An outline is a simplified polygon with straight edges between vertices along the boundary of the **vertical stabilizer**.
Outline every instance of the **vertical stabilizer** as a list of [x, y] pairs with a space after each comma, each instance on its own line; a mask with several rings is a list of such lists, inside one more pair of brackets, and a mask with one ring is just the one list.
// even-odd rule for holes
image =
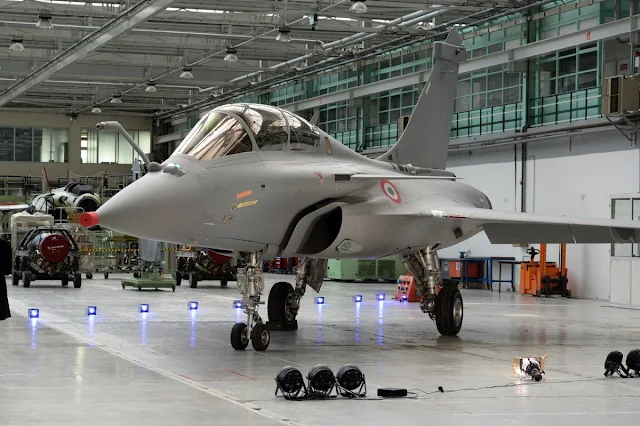
[[467, 59], [467, 53], [462, 44], [462, 37], [456, 29], [452, 29], [444, 42], [434, 42], [433, 47], [433, 54], [435, 62], [424, 89], [404, 130], [396, 144], [377, 160], [437, 169], [445, 169], [451, 128], [451, 120], [454, 108], [459, 65]]

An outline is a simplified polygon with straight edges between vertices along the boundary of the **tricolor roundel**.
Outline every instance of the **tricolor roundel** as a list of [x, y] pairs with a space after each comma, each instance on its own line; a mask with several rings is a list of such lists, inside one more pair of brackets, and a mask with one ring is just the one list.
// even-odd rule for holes
[[398, 204], [401, 203], [401, 197], [395, 186], [387, 179], [380, 180], [380, 185], [383, 192], [389, 199]]

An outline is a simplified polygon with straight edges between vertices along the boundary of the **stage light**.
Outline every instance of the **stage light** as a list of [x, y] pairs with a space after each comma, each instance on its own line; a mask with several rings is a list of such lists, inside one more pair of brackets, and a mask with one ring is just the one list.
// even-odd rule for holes
[[338, 385], [338, 390], [339, 394], [345, 397], [362, 397], [366, 396], [366, 385], [365, 378], [360, 369], [354, 365], [345, 365], [337, 373], [336, 378]]
[[547, 357], [546, 355], [539, 357], [515, 357], [513, 361], [513, 373], [520, 376], [528, 376], [532, 378], [532, 380], [539, 381], [541, 380], [544, 373], [544, 365]]
[[243, 304], [241, 300], [235, 300], [233, 303], [234, 308], [242, 308]]
[[275, 393], [276, 397], [279, 389], [282, 393], [284, 398], [288, 400], [295, 399], [301, 399], [305, 397], [307, 391], [302, 374], [298, 369], [290, 366], [286, 366], [278, 373], [275, 379], [277, 385]]
[[626, 360], [627, 368], [630, 376], [633, 372], [634, 377], [640, 377], [640, 349], [634, 349], [628, 353]]
[[87, 311], [87, 315], [91, 316], [93, 315], [97, 315], [97, 310], [96, 306], [88, 306]]
[[194, 301], [190, 301], [192, 302], [189, 302], [189, 310], [197, 310], [198, 308], [198, 302]]
[[615, 373], [619, 374], [622, 377], [628, 377], [629, 372], [622, 364], [623, 358], [623, 354], [618, 351], [611, 351], [608, 355], [605, 361], [604, 367], [605, 367], [604, 377], [611, 376]]
[[310, 395], [324, 397], [330, 396], [331, 392], [335, 387], [336, 384], [335, 377], [331, 369], [325, 365], [317, 365], [310, 370], [307, 376], [309, 393]]
[[141, 304], [140, 307], [140, 312], [143, 313], [148, 313], [149, 311], [149, 305], [147, 304]]
[[362, 302], [363, 298], [362, 295], [356, 295], [354, 296], [353, 297], [353, 301], [357, 303]]
[[325, 299], [324, 296], [319, 296], [315, 298], [315, 303], [318, 304], [323, 304], [325, 303]]
[[379, 301], [384, 301], [385, 299], [385, 293], [377, 293], [376, 295], [376, 299]]
[[33, 319], [35, 318], [39, 318], [39, 309], [34, 308], [30, 308], [29, 311], [29, 318]]

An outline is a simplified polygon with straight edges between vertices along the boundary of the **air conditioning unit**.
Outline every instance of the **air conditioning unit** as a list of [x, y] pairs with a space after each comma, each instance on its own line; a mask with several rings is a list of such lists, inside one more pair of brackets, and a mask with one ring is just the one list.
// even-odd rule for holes
[[602, 98], [602, 114], [617, 113], [624, 113], [628, 111], [636, 111], [640, 109], [640, 75], [630, 76], [620, 75], [604, 79]]

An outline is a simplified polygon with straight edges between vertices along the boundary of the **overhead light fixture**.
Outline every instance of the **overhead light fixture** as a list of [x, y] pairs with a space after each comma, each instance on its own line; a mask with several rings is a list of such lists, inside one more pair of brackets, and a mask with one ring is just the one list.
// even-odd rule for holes
[[122, 103], [121, 99], [121, 95], [119, 94], [113, 94], [110, 103], [115, 104], [120, 104]]
[[153, 93], [157, 92], [156, 85], [156, 83], [152, 81], [148, 81], [150, 82], [147, 82], [147, 86], [145, 90], [145, 92], [148, 92]]
[[193, 79], [193, 74], [191, 73], [192, 69], [192, 67], [186, 66], [182, 68], [182, 73], [180, 74], [180, 78], [191, 79]]
[[21, 36], [12, 36], [11, 40], [12, 44], [10, 45], [9, 49], [15, 51], [23, 51], [24, 47], [22, 43], [23, 41], [23, 37]]
[[99, 114], [102, 113], [101, 109], [97, 106], [93, 108], [91, 112], [95, 114]]
[[365, 0], [352, 0], [352, 5], [350, 9], [350, 12], [357, 13], [357, 14], [366, 13], [367, 11], [367, 7], [365, 4]]
[[236, 54], [237, 53], [237, 49], [232, 47], [228, 47], [226, 50], [226, 55], [224, 59], [224, 61], [234, 62], [238, 62], [238, 58]]
[[48, 29], [52, 29], [54, 25], [50, 22], [52, 17], [50, 14], [46, 13], [40, 13], [39, 15], [39, 19], [36, 25], [37, 28]]
[[307, 391], [302, 374], [298, 369], [290, 366], [286, 366], [278, 373], [275, 379], [277, 386], [275, 394], [277, 395], [278, 391], [281, 391], [285, 399], [290, 400], [301, 399], [305, 396]]
[[290, 42], [292, 39], [290, 33], [291, 31], [289, 27], [283, 26], [278, 29], [278, 34], [276, 38], [277, 41], [284, 42]]

